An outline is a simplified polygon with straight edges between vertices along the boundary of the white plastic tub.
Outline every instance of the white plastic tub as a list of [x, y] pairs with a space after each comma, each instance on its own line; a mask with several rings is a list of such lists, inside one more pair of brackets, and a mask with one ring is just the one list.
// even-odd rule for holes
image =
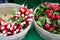
[[[38, 34], [46, 40], [60, 40], [60, 35], [56, 34], [53, 34], [47, 31], [42, 28], [36, 23], [35, 18], [34, 21], [34, 25], [36, 30]], [[34, 14], [36, 11], [37, 8], [38, 10], [38, 7], [34, 10]]]
[[[29, 24], [27, 28], [26, 28], [21, 32], [15, 35], [3, 37], [0, 37], [0, 40], [22, 40], [25, 36], [29, 30], [31, 26], [32, 22], [31, 21], [30, 26]], [[5, 4], [0, 4], [0, 13], [7, 13], [5, 12], [9, 13], [11, 12], [9, 11], [13, 10], [11, 9], [15, 7], [19, 8], [20, 6], [21, 5], [10, 3], [3, 3]]]

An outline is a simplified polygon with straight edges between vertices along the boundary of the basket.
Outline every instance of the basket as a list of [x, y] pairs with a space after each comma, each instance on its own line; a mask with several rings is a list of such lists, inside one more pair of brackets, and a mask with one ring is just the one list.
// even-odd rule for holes
[[[0, 40], [22, 40], [25, 36], [29, 30], [31, 26], [32, 22], [27, 26], [29, 27], [27, 27], [21, 32], [17, 34], [11, 36], [1, 37], [0, 36]], [[9, 13], [11, 13], [13, 7], [14, 9], [14, 7], [19, 8], [20, 6], [20, 5], [12, 3], [2, 3], [4, 4], [0, 4], [0, 14]], [[10, 17], [9, 15], [8, 18]], [[3, 19], [4, 19], [4, 18], [3, 17]], [[6, 17], [6, 19], [7, 19], [7, 18]]]

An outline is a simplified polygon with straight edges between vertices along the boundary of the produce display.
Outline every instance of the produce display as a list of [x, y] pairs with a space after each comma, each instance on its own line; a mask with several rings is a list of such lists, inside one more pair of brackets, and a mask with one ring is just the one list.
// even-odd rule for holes
[[45, 2], [44, 3], [39, 5], [36, 9], [34, 19], [35, 17], [35, 20], [40, 27], [51, 33], [56, 34], [60, 34], [60, 4], [57, 3]]
[[[17, 34], [21, 32], [27, 27], [28, 27], [28, 25], [32, 22], [33, 18], [32, 20], [33, 16], [32, 12], [33, 10], [32, 9], [28, 9], [27, 6], [22, 5], [18, 8], [13, 8], [11, 13], [11, 17], [7, 19], [9, 20], [5, 21], [4, 18], [0, 18], [0, 37], [7, 36], [9, 36]], [[4, 15], [7, 16], [7, 14]], [[8, 15], [8, 17], [9, 17], [9, 16]]]

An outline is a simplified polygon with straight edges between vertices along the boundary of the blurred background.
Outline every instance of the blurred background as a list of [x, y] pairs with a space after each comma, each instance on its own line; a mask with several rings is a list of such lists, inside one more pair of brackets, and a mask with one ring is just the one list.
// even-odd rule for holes
[[47, 2], [51, 2], [60, 3], [60, 0], [0, 0], [0, 3], [15, 3], [20, 4], [24, 4], [28, 6], [28, 8], [33, 8], [33, 9], [39, 5], [40, 3]]
[[[21, 4], [19, 5], [23, 4], [27, 6], [29, 7], [27, 8], [32, 8], [34, 10], [40, 3], [47, 2], [60, 3], [60, 0], [0, 0], [0, 4], [3, 3], [12, 3]], [[39, 36], [35, 30], [33, 23], [31, 27], [31, 28], [27, 35], [26, 36], [23, 40], [45, 40], [43, 38]]]

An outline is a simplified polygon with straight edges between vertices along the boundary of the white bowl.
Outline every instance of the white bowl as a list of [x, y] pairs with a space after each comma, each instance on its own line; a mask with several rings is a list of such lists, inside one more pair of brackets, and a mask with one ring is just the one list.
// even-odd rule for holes
[[[21, 32], [17, 34], [11, 36], [1, 37], [0, 36], [0, 40], [22, 40], [25, 36], [29, 30], [33, 21], [27, 26], [29, 27], [27, 27]], [[12, 3], [3, 3], [5, 4], [0, 4], [0, 13], [5, 13], [10, 11], [8, 10], [12, 11], [10, 10], [15, 7], [19, 8], [20, 6], [20, 5]], [[11, 8], [8, 8], [9, 7]]]
[[[46, 40], [60, 40], [60, 35], [56, 34], [53, 34], [47, 31], [42, 28], [36, 23], [35, 18], [34, 21], [34, 25], [36, 30], [38, 34]], [[34, 14], [38, 8], [38, 7], [34, 10]]]

